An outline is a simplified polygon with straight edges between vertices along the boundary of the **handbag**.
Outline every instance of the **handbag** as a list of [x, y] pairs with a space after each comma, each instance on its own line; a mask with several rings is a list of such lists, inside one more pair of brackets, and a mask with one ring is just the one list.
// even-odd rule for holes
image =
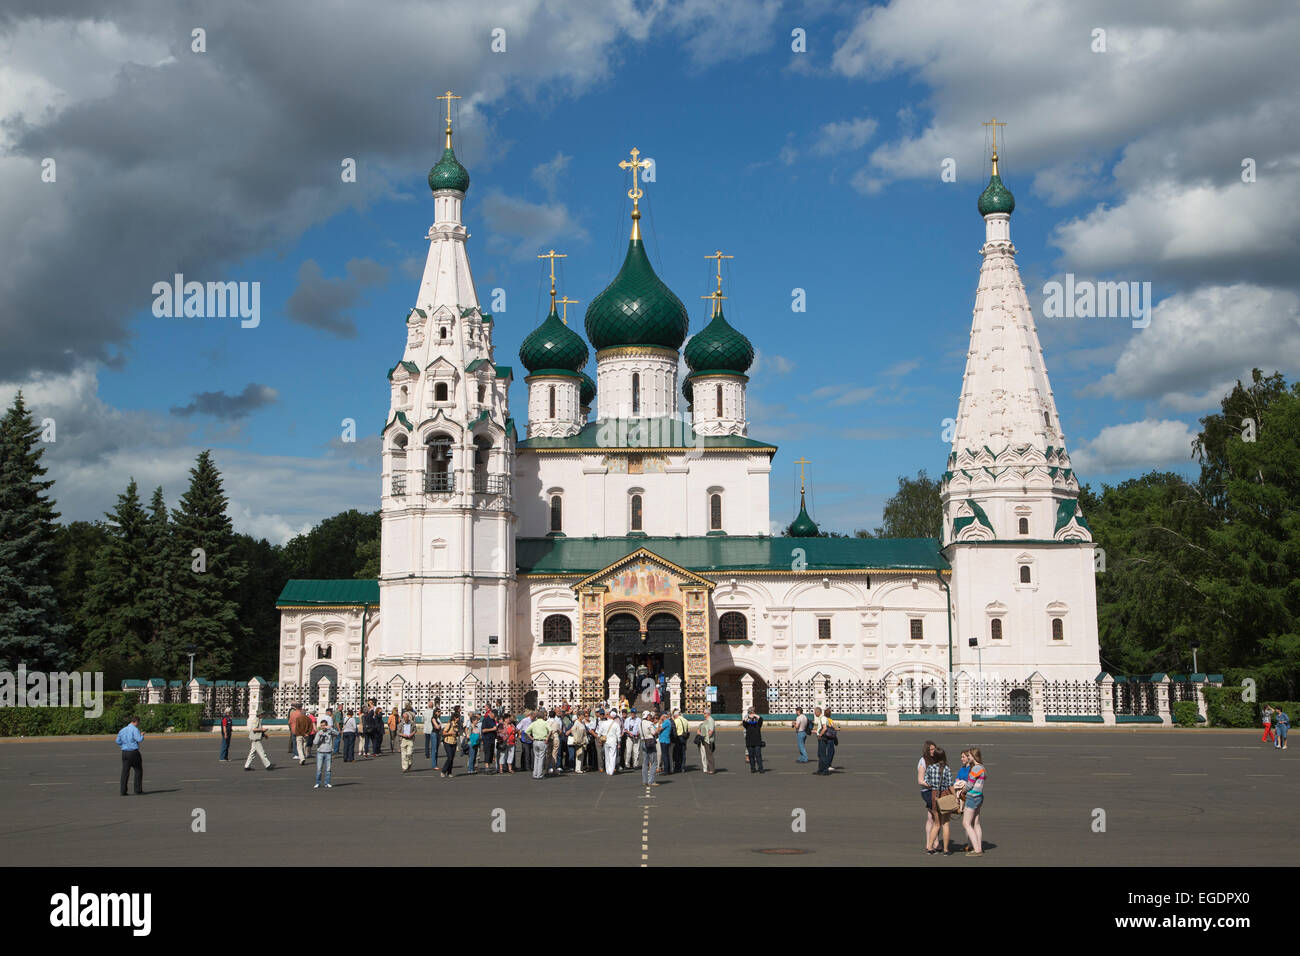
[[838, 742], [838, 733], [835, 727], [828, 724], [824, 730], [823, 737], [830, 742], [837, 744]]
[[937, 802], [937, 809], [942, 813], [953, 813], [957, 811], [959, 807], [959, 800], [955, 793], [950, 789], [946, 789], [940, 793]]

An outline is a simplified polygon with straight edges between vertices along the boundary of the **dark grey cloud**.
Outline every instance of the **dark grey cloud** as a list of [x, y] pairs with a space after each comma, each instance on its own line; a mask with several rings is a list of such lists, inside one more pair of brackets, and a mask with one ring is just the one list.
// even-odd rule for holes
[[278, 400], [278, 391], [266, 385], [251, 383], [235, 396], [219, 390], [197, 393], [191, 403], [185, 406], [174, 406], [169, 410], [174, 416], [187, 418], [197, 414], [206, 415], [225, 420], [245, 418], [253, 412]]
[[350, 311], [361, 301], [364, 289], [381, 285], [388, 280], [389, 269], [370, 259], [352, 259], [346, 263], [344, 278], [327, 278], [314, 260], [308, 259], [301, 264], [298, 274], [298, 284], [285, 306], [286, 315], [292, 321], [329, 332], [343, 338], [357, 337], [357, 328]]

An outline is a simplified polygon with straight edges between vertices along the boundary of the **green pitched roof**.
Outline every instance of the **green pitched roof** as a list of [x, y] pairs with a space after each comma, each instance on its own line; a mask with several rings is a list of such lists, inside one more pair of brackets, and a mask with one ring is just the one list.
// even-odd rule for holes
[[294, 579], [288, 581], [277, 600], [277, 607], [300, 605], [379, 605], [379, 585], [377, 580], [358, 580], [348, 579], [326, 580], [312, 580]]
[[682, 303], [654, 272], [646, 255], [642, 239], [631, 239], [623, 267], [608, 287], [593, 299], [586, 313], [585, 324], [588, 339], [596, 350], [614, 347], [641, 345], [679, 349], [687, 334], [689, 326], [688, 314]]
[[396, 366], [389, 370], [388, 377], [391, 380], [394, 373], [399, 366], [406, 368], [407, 371], [414, 375], [419, 375], [419, 370], [418, 365], [411, 361], [403, 360]]
[[733, 435], [709, 436], [696, 436], [691, 423], [671, 418], [642, 418], [636, 419], [599, 420], [587, 424], [575, 435], [564, 438], [530, 438], [519, 443], [519, 449], [601, 449], [609, 451], [633, 451], [643, 448], [704, 448], [775, 451], [775, 446], [745, 437]]
[[494, 367], [497, 379], [512, 377], [513, 372], [511, 366], [495, 365]]
[[467, 365], [465, 370], [467, 374], [472, 373], [482, 366], [488, 363], [488, 360], [484, 358], [477, 358]]
[[592, 574], [643, 547], [674, 564], [695, 572], [763, 570], [792, 572], [796, 564], [805, 571], [852, 570], [900, 570], [923, 571], [946, 570], [950, 567], [941, 555], [937, 539], [796, 538], [745, 536], [663, 537], [634, 537], [593, 538], [519, 538], [516, 542], [516, 560], [520, 574]]

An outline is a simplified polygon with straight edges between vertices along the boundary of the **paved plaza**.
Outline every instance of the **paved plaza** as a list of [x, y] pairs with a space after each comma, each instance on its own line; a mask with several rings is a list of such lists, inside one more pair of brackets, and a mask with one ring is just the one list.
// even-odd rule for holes
[[[1300, 821], [1288, 809], [1300, 778], [1295, 756], [1259, 744], [1259, 731], [1090, 731], [923, 728], [844, 730], [833, 777], [814, 777], [815, 764], [797, 765], [792, 733], [769, 728], [763, 776], [748, 773], [738, 729], [719, 731], [718, 775], [704, 775], [692, 748], [689, 770], [647, 790], [638, 773], [571, 775], [537, 781], [528, 774], [463, 776], [465, 758], [458, 758], [457, 777], [442, 780], [417, 751], [416, 769], [403, 775], [397, 754], [345, 765], [335, 757], [334, 789], [312, 790], [314, 766], [288, 763], [284, 736], [267, 741], [276, 771], [242, 771], [248, 740], [235, 737], [230, 763], [218, 763], [218, 738], [148, 736], [143, 747], [146, 795], [122, 797], [118, 793], [119, 753], [111, 739], [0, 740], [0, 855], [10, 862], [31, 865], [484, 865], [905, 865], [965, 869], [1004, 865], [1292, 865], [1300, 838]], [[990, 773], [984, 812], [985, 855], [981, 860], [923, 854], [923, 811], [914, 775], [923, 739], [933, 737], [955, 758], [964, 746], [979, 745]], [[195, 809], [206, 811], [206, 833], [192, 831]], [[1105, 833], [1093, 832], [1095, 809], [1105, 812]], [[806, 832], [792, 832], [796, 809], [806, 818]], [[954, 842], [965, 842], [959, 826], [952, 826]]]

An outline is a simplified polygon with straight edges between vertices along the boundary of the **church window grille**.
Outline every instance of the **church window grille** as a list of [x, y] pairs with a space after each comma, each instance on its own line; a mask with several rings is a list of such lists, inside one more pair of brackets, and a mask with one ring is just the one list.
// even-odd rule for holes
[[744, 614], [737, 612], [729, 612], [722, 615], [719, 620], [719, 633], [720, 641], [728, 643], [747, 642], [747, 620]]
[[827, 640], [831, 639], [831, 618], [820, 618], [818, 621], [818, 639], [823, 640]]
[[723, 418], [723, 389], [720, 384], [716, 386], [716, 418]]
[[1025, 584], [1031, 583], [1031, 572], [1028, 565], [1020, 565], [1020, 583]]
[[1058, 617], [1052, 619], [1051, 630], [1052, 628], [1052, 639], [1055, 641], [1063, 641], [1064, 637], [1063, 630], [1063, 620]]
[[562, 531], [562, 497], [559, 495], [553, 495], [550, 502], [550, 531], [554, 533]]
[[1003, 635], [1002, 619], [998, 618], [993, 618], [990, 623], [990, 636], [992, 640], [997, 641], [1002, 639]]
[[913, 640], [923, 640], [923, 621], [917, 617], [910, 620], [910, 638]]
[[449, 392], [447, 383], [435, 383], [435, 393], [434, 398], [436, 402], [447, 402]]
[[543, 644], [567, 644], [572, 643], [572, 623], [566, 615], [548, 615], [543, 622]]
[[1029, 535], [1029, 525], [1028, 518], [1021, 517], [1018, 522], [1018, 527], [1020, 535]]
[[642, 496], [638, 494], [631, 497], [631, 507], [630, 526], [632, 531], [639, 531], [643, 530], [643, 516], [642, 511], [643, 505]]
[[714, 531], [718, 531], [722, 530], [722, 498], [721, 494], [715, 494], [710, 495], [710, 530]]
[[632, 415], [640, 415], [640, 377], [638, 373], [633, 373], [631, 386], [632, 390]]
[[548, 399], [549, 403], [549, 418], [554, 419], [556, 416], [556, 392], [554, 386], [549, 386], [548, 389], [549, 395]]

